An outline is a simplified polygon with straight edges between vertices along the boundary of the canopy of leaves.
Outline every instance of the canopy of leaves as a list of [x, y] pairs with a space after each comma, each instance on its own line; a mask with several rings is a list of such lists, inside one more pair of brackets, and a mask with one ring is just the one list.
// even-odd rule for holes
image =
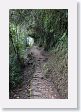
[[[65, 42], [66, 39], [67, 41], [68, 29], [68, 10], [66, 9], [10, 9], [9, 14], [9, 47], [10, 53], [9, 51], [10, 62], [9, 60], [10, 68], [10, 86], [11, 88], [14, 87], [20, 82], [21, 78], [21, 67], [23, 63], [24, 53], [28, 44], [26, 40], [27, 37], [30, 36], [34, 38], [34, 43], [41, 47], [44, 47], [44, 50], [49, 50], [53, 48], [57, 45], [60, 40], [61, 43]], [[62, 40], [62, 38], [64, 35], [65, 34], [66, 34], [65, 39]], [[16, 69], [17, 68], [19, 69]]]

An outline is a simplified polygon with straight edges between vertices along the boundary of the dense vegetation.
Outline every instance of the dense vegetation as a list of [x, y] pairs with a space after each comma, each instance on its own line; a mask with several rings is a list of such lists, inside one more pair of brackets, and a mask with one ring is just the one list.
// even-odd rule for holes
[[[9, 13], [10, 14], [9, 17], [10, 18], [9, 25], [9, 63], [10, 68], [9, 69], [9, 79], [10, 89], [11, 89], [15, 87], [22, 82], [23, 76], [22, 78], [22, 74], [24, 66], [24, 55], [27, 48], [28, 50], [29, 46], [29, 45], [26, 40], [28, 36], [30, 36], [34, 38], [34, 42], [40, 47], [43, 47], [45, 51], [48, 51], [52, 56], [48, 62], [45, 66], [46, 67], [50, 68], [55, 70], [55, 73], [58, 72], [56, 77], [54, 74], [54, 71], [52, 71], [53, 73], [52, 74], [55, 79], [54, 82], [61, 94], [63, 92], [59, 86], [58, 82], [59, 82], [59, 75], [61, 80], [61, 78], [66, 78], [62, 81], [64, 81], [64, 85], [67, 81], [67, 78], [64, 77], [67, 77], [67, 58], [68, 52], [67, 54], [68, 48], [68, 10], [64, 9], [28, 9], [11, 9]], [[67, 90], [65, 90], [64, 98], [65, 97], [67, 96], [66, 93]], [[55, 80], [56, 80], [57, 80], [56, 83]], [[56, 69], [53, 68], [55, 67]], [[55, 61], [52, 61], [53, 60]], [[61, 87], [61, 84], [60, 85]]]

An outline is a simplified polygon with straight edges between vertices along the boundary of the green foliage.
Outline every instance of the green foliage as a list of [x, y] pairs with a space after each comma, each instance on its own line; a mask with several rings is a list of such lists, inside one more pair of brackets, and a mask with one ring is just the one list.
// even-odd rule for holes
[[32, 13], [32, 18], [34, 18], [32, 23], [35, 23], [30, 25], [32, 26], [30, 28], [32, 32], [32, 28], [34, 31], [30, 34], [33, 35], [34, 38], [36, 43], [40, 45], [38, 46], [43, 46], [45, 50], [48, 50], [55, 46], [55, 45], [61, 37], [62, 36], [64, 32], [68, 33], [68, 15], [67, 17], [68, 10], [62, 9], [58, 10], [60, 9], [54, 9], [56, 10], [50, 9], [40, 9], [36, 10], [37, 9], [31, 11]]
[[18, 43], [16, 41], [16, 32], [14, 28], [13, 30], [11, 26], [10, 28], [9, 37], [9, 85], [10, 89], [14, 88], [15, 87], [20, 83], [21, 79], [21, 65], [19, 61], [20, 59], [20, 57], [18, 53], [19, 52], [18, 49]]
[[21, 66], [23, 65], [24, 53], [27, 47], [28, 49], [29, 45], [26, 41], [28, 35], [29, 37], [29, 35], [33, 37], [36, 44], [48, 51], [48, 50], [55, 49], [55, 53], [56, 52], [59, 50], [61, 51], [62, 49], [65, 53], [67, 52], [68, 36], [68, 10], [64, 9], [10, 9], [9, 14], [9, 49], [9, 54], [10, 62], [9, 60], [10, 70], [10, 87], [12, 88], [16, 86], [20, 81], [21, 83], [21, 78], [22, 72], [21, 74], [22, 69]]
[[11, 58], [10, 56], [10, 60], [9, 63], [10, 61], [9, 66], [10, 64], [9, 69], [9, 85], [10, 89], [12, 89], [17, 86], [17, 85], [21, 83], [22, 76], [21, 72], [22, 73], [20, 64], [18, 63], [17, 56], [14, 57], [13, 55]]
[[24, 32], [22, 30], [22, 26], [17, 23], [17, 24], [14, 23], [15, 21], [14, 22], [10, 21], [9, 26], [9, 86], [10, 90], [14, 88], [19, 84], [22, 82], [22, 77], [23, 79], [22, 74], [22, 68], [24, 64], [23, 61], [24, 63], [23, 57], [24, 59], [24, 53], [26, 46], [25, 39], [24, 35], [25, 36]]

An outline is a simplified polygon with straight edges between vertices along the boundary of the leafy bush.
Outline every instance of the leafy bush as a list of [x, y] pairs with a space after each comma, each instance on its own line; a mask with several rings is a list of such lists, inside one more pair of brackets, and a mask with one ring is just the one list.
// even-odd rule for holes
[[25, 46], [24, 39], [23, 39], [19, 37], [18, 36], [17, 38], [18, 34], [16, 31], [16, 26], [10, 23], [9, 31], [10, 29], [9, 34], [9, 88], [10, 90], [16, 87], [17, 86], [19, 85], [17, 84], [21, 84], [23, 76], [22, 78], [22, 69], [24, 66], [24, 54]]
[[12, 89], [16, 87], [17, 85], [21, 83], [22, 79], [22, 70], [20, 64], [17, 59], [17, 56], [13, 56], [15, 57], [10, 57], [10, 60], [9, 63], [10, 61], [9, 66], [9, 85], [10, 89]]

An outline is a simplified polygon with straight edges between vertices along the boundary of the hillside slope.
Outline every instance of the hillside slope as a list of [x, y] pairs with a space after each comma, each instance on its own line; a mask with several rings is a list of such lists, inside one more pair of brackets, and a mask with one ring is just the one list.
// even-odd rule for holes
[[61, 37], [59, 41], [55, 47], [56, 48], [54, 48], [50, 51], [49, 52], [49, 57], [47, 62], [44, 66], [43, 68], [45, 72], [46, 75], [45, 76], [46, 78], [50, 78], [51, 80], [54, 84], [57, 89], [57, 90], [62, 97], [64, 98], [68, 98], [68, 47], [67, 49], [68, 43], [66, 33], [64, 33], [62, 37]]

